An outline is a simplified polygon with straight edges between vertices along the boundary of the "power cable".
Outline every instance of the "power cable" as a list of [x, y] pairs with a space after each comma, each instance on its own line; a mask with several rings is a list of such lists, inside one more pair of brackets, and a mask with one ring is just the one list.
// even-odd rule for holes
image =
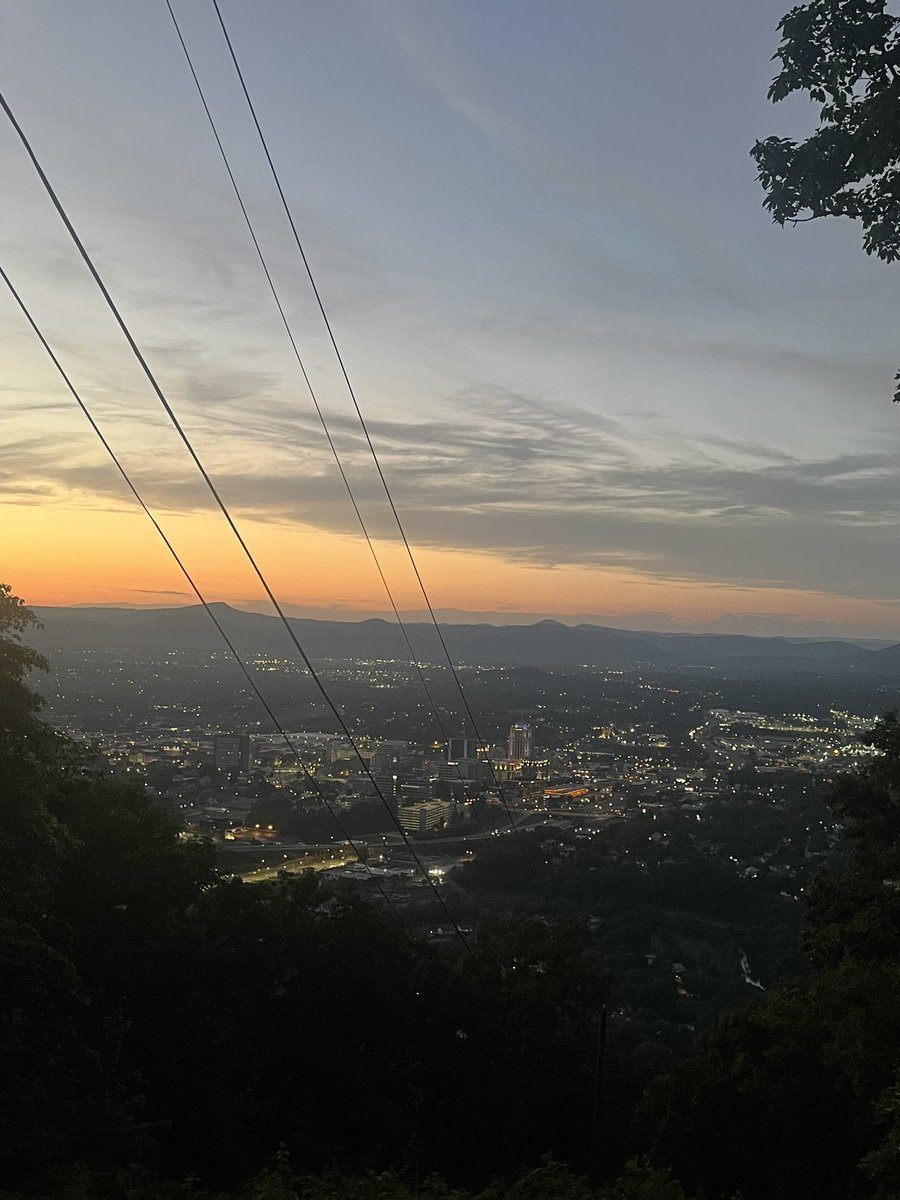
[[264, 710], [335, 822], [342, 836], [364, 864], [382, 896], [402, 926], [400, 914], [337, 815], [328, 804], [319, 781], [302, 757], [294, 743], [262, 693], [232, 641], [169, 538], [148, 506], [81, 396], [4, 268], [0, 264], [0, 275], [53, 364], [136, 501], [150, 521], [195, 595], [214, 625]]
[[183, 427], [178, 419], [100, 275], [26, 136], [4, 96], [0, 92], [0, 104], [24, 147], [51, 201], [115, 319], [132, 352], [229, 526], [319, 692], [333, 715], [371, 785], [390, 817], [407, 849], [467, 953], [477, 962], [472, 949], [449, 910], [435, 883], [413, 847], [396, 813], [392, 810], [361, 752], [343, 715], [332, 699], [299, 640], [274, 592]]
[[[478, 726], [438, 621], [431, 601], [368, 428], [301, 239], [289, 204], [219, 5], [219, 0], [211, 0], [277, 191], [330, 341], [342, 376], [369, 449], [398, 531], [435, 631], [477, 740], [481, 742]], [[495, 788], [507, 814], [512, 829], [523, 853], [534, 882], [549, 908], [549, 899], [524, 843], [492, 763], [490, 768]]]
[[[449, 737], [411, 641], [353, 489], [299, 349], [297, 341], [239, 186], [178, 20], [170, 0], [165, 1], [189, 70], [254, 248], [303, 379], [377, 572], [406, 645], [411, 661], [427, 699], [442, 740], [449, 745]], [[457, 764], [457, 773], [461, 781], [463, 777]]]

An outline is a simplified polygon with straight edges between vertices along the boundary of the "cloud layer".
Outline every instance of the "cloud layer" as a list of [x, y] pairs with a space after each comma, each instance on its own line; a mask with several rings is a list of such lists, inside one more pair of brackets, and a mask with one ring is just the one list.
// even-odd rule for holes
[[[313, 40], [289, 5], [233, 13], [234, 31], [300, 228], [401, 515], [414, 545], [433, 552], [473, 551], [524, 568], [631, 572], [659, 585], [706, 587], [711, 610], [723, 588], [765, 589], [755, 616], [722, 599], [722, 620], [770, 622], [769, 595], [780, 591], [893, 602], [897, 592], [899, 426], [888, 399], [895, 362], [900, 276], [864, 260], [849, 224], [776, 233], [763, 214], [746, 147], [770, 130], [802, 133], [808, 112], [771, 110], [764, 99], [781, 0], [746, 7], [573, 2], [562, 24], [548, 11], [511, 23], [508, 6], [423, 7], [394, 1], [324, 8]], [[37, 0], [12, 11], [0, 62], [20, 116], [177, 411], [234, 511], [267, 524], [355, 536], [359, 528], [243, 228], [164, 13], [140, 5], [119, 21], [114, 0], [87, 0], [78, 13]], [[0, 254], [149, 503], [161, 511], [211, 519], [211, 503], [121, 342], [12, 136], [2, 132], [0, 159], [8, 201]], [[215, 31], [201, 11], [183, 4], [185, 28], [340, 457], [373, 537], [395, 539], [392, 519]], [[12, 509], [128, 511], [132, 501], [12, 307], [0, 329], [5, 430], [0, 496]], [[39, 80], [27, 66], [38, 44], [47, 67]]]

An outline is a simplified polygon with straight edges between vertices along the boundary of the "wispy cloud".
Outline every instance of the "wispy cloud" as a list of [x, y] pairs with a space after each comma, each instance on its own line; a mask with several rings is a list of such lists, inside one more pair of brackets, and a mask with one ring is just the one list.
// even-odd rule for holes
[[166, 596], [171, 596], [190, 597], [194, 595], [192, 592], [170, 589], [131, 588], [127, 590], [133, 594], [159, 595]]
[[[663, 427], [638, 437], [625, 418], [613, 418], [493, 387], [482, 387], [449, 398], [447, 416], [404, 420], [373, 417], [369, 428], [406, 526], [418, 547], [478, 549], [542, 567], [572, 564], [623, 567], [674, 578], [828, 590], [887, 598], [896, 590], [894, 565], [900, 519], [895, 456], [877, 448], [802, 462], [775, 447], [714, 436], [685, 438]], [[357, 533], [356, 521], [314, 418], [309, 413], [277, 404], [256, 422], [248, 399], [259, 379], [251, 373], [216, 392], [216, 404], [194, 398], [193, 415], [204, 414], [197, 436], [221, 493], [237, 511], [266, 521], [299, 522], [336, 533]], [[21, 440], [0, 471], [0, 481], [10, 495], [29, 498], [76, 495], [119, 507], [128, 500], [118, 476], [102, 459], [80, 452], [71, 458], [35, 438]], [[390, 539], [396, 532], [358, 427], [344, 414], [331, 423], [348, 475], [373, 535]], [[168, 454], [135, 464], [133, 476], [155, 506], [183, 512], [210, 511], [209, 499], [182, 455]]]

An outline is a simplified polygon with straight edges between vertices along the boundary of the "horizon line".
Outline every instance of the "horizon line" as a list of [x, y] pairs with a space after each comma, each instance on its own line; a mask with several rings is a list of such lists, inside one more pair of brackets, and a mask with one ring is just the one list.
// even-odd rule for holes
[[[548, 622], [567, 628], [589, 627], [605, 629], [624, 634], [651, 633], [660, 636], [748, 637], [756, 639], [775, 638], [793, 641], [844, 641], [892, 644], [900, 641], [900, 634], [890, 635], [834, 629], [802, 630], [796, 626], [808, 624], [777, 614], [723, 614], [705, 621], [678, 621], [668, 614], [650, 613], [582, 614], [454, 609], [435, 609], [438, 622], [450, 625], [485, 625], [503, 627], [529, 627]], [[370, 611], [285, 603], [285, 611], [292, 620], [300, 620], [356, 624], [372, 621], [396, 624], [395, 615], [388, 611]], [[112, 603], [27, 604], [35, 612], [93, 611], [163, 612], [202, 608], [197, 602], [145, 603], [121, 601]], [[250, 615], [276, 618], [266, 611], [244, 606], [260, 603], [252, 600], [216, 600], [209, 603]], [[714, 628], [729, 618], [737, 627], [744, 621], [763, 620], [782, 625], [781, 629]], [[424, 610], [400, 610], [403, 623], [430, 623], [429, 614]], [[653, 619], [662, 617], [665, 627], [660, 629]]]

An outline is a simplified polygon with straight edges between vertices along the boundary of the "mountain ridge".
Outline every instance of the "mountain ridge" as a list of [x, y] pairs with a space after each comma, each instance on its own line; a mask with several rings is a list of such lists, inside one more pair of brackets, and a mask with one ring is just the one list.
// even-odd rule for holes
[[[486, 622], [441, 624], [441, 633], [455, 662], [470, 664], [553, 667], [600, 667], [713, 668], [744, 671], [856, 671], [868, 675], [894, 675], [900, 667], [900, 644], [871, 650], [849, 639], [625, 630], [583, 623], [574, 627], [546, 618], [529, 625], [497, 625]], [[111, 649], [138, 654], [182, 650], [208, 651], [222, 648], [222, 639], [200, 604], [155, 608], [89, 607], [35, 607], [34, 612], [44, 626], [29, 638], [42, 652]], [[399, 626], [378, 616], [355, 622], [290, 617], [291, 628], [313, 658], [409, 659], [409, 651]], [[242, 652], [293, 656], [293, 648], [278, 617], [239, 609], [222, 601], [209, 606]], [[424, 662], [442, 663], [444, 653], [431, 623], [410, 621], [404, 625], [417, 656]]]

